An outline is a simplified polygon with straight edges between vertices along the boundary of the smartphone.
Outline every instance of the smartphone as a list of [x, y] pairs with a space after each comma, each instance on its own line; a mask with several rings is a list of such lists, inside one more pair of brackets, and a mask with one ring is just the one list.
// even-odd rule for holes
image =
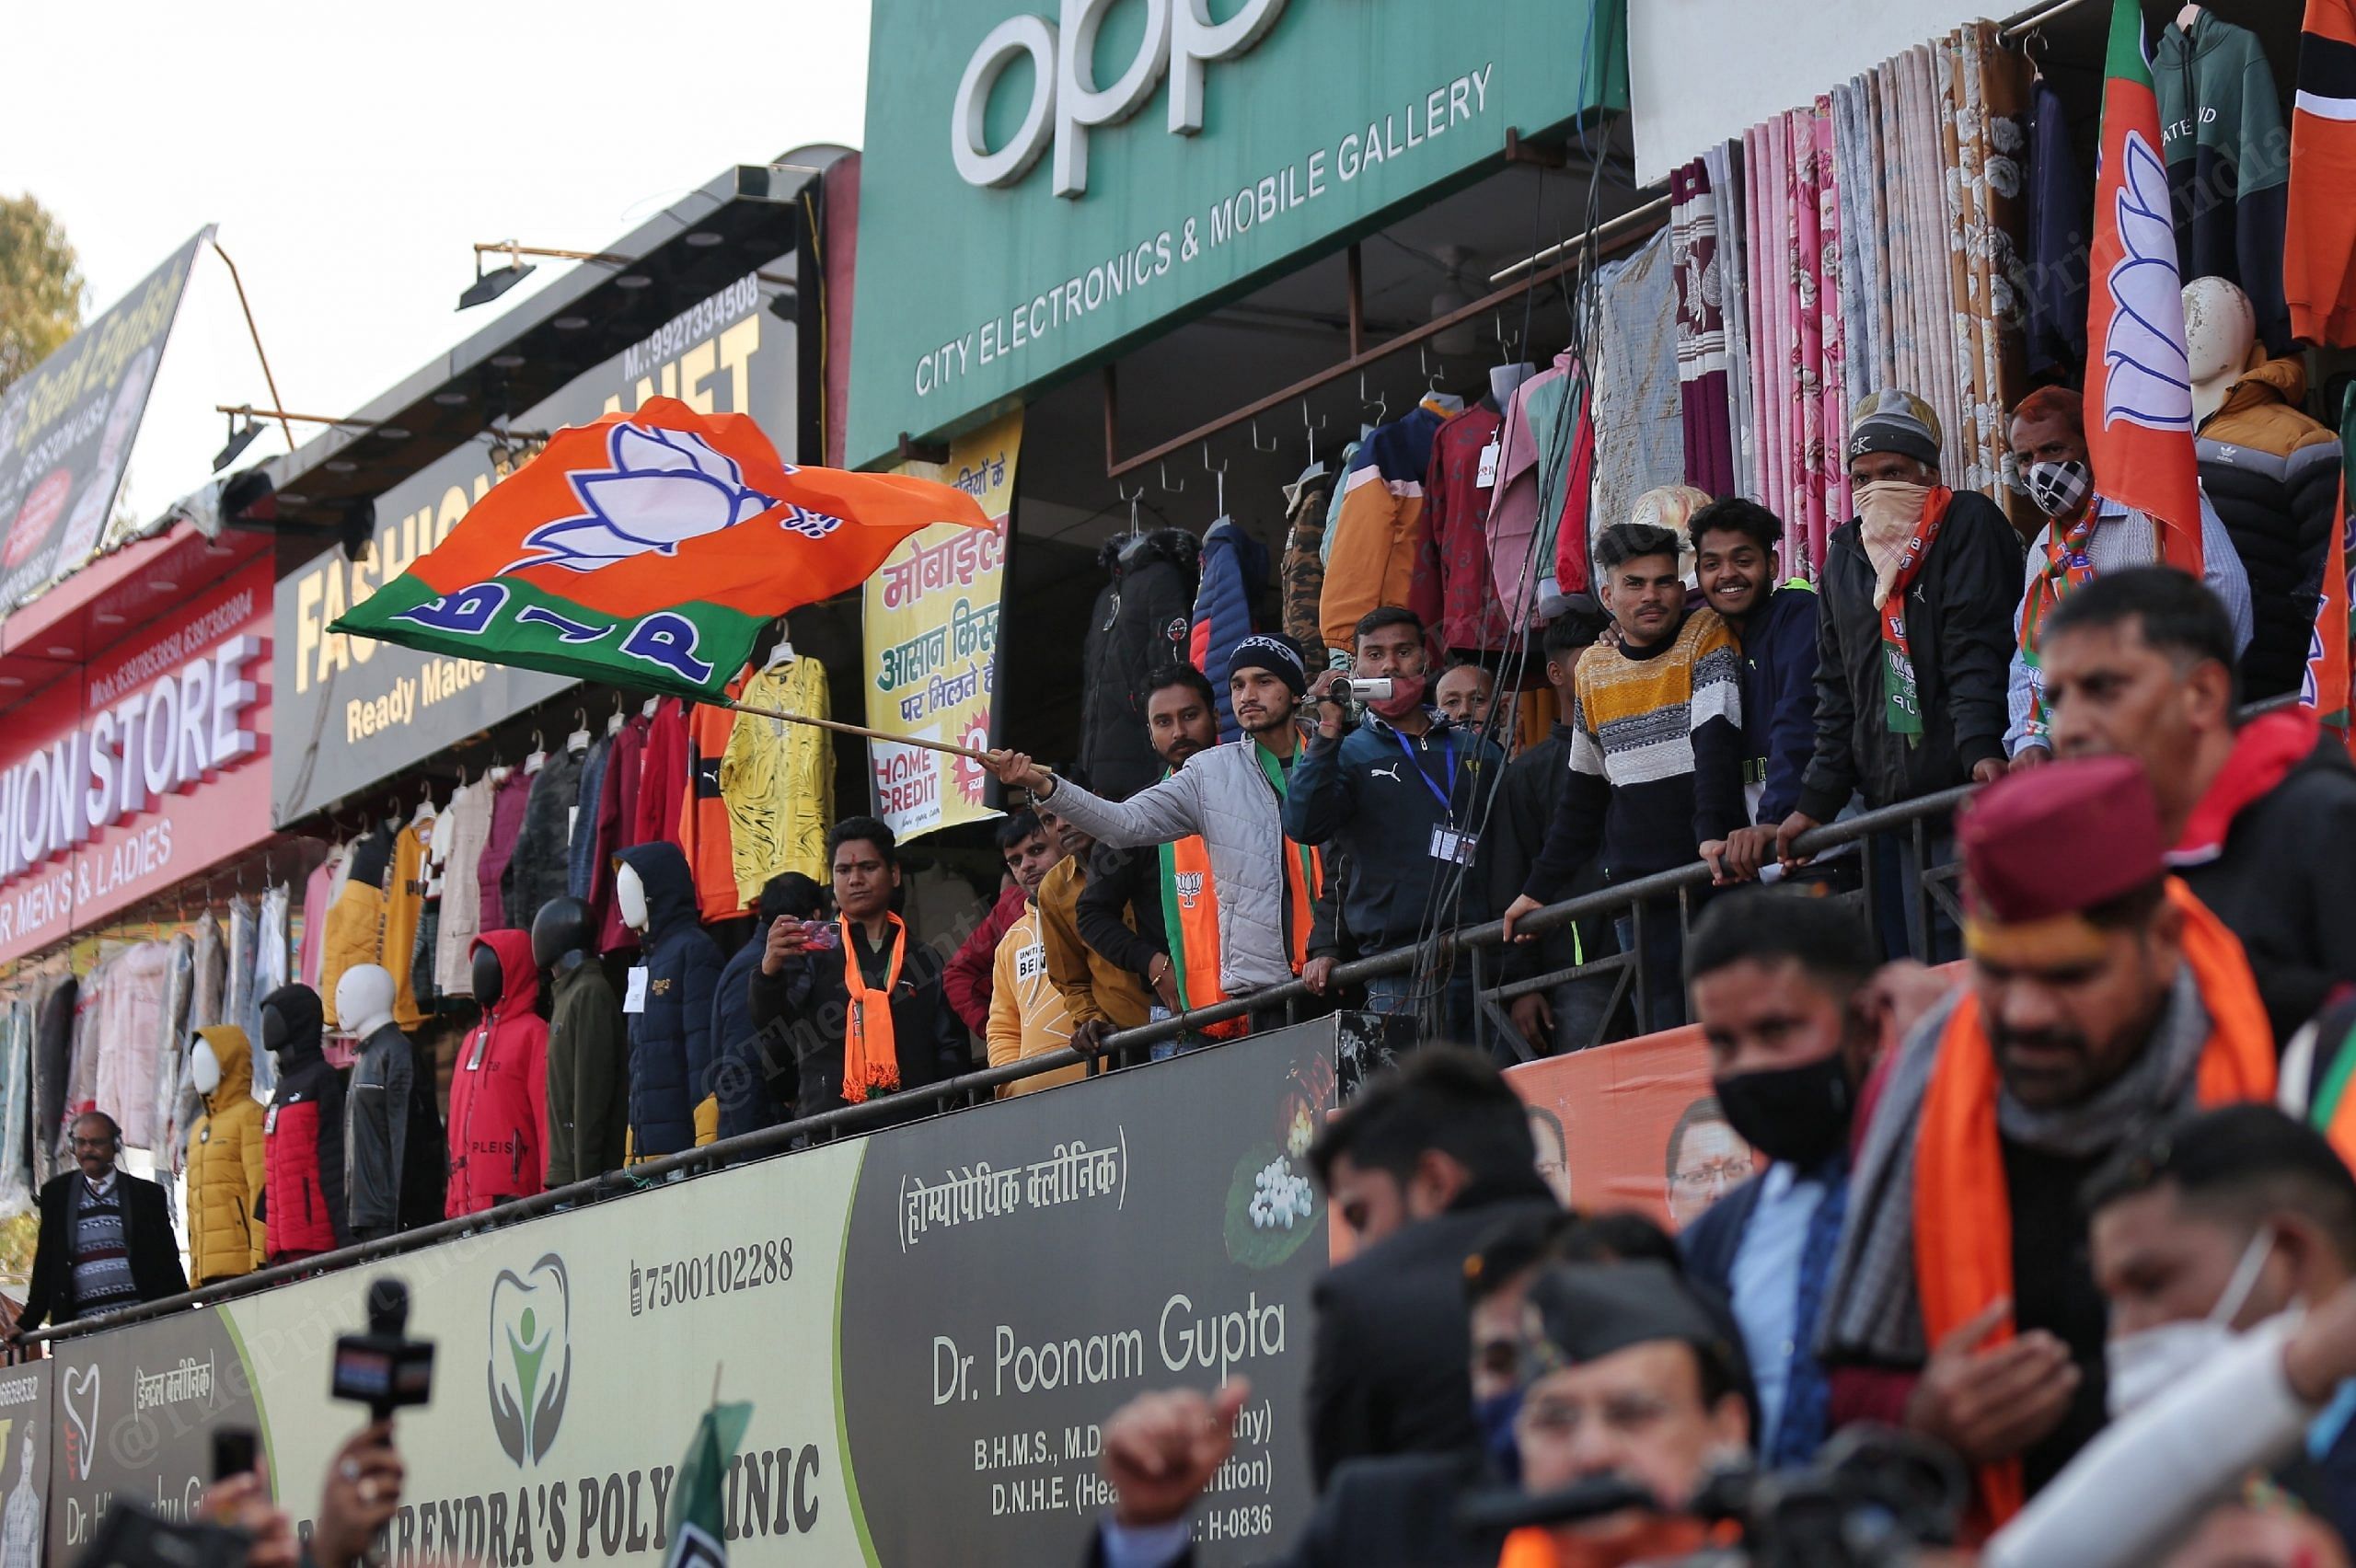
[[802, 923], [807, 947], [812, 949], [833, 951], [838, 945], [838, 929], [833, 922], [806, 920]]
[[213, 1435], [213, 1477], [215, 1482], [252, 1472], [257, 1468], [258, 1447], [256, 1432], [248, 1428], [227, 1426], [216, 1429]]

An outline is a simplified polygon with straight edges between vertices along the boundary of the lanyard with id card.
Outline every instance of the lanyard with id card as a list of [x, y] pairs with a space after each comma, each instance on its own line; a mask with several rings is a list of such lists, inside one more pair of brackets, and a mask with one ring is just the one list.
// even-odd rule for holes
[[1461, 866], [1472, 865], [1477, 847], [1479, 835], [1454, 827], [1450, 795], [1456, 776], [1453, 733], [1444, 736], [1444, 767], [1450, 787], [1445, 790], [1422, 769], [1415, 750], [1404, 735], [1393, 731], [1413, 772], [1438, 801], [1449, 822], [1434, 825], [1427, 852], [1433, 859]]

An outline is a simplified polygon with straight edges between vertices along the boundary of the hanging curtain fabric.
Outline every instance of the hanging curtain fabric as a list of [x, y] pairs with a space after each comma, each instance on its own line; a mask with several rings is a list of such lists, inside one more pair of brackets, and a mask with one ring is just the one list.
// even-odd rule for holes
[[1729, 375], [1718, 212], [1706, 163], [1698, 158], [1671, 173], [1671, 229], [1677, 310], [1677, 367], [1685, 482], [1720, 498], [1734, 493], [1733, 452], [1727, 386]]
[[2025, 347], [2011, 279], [2017, 264], [2014, 236], [2022, 228], [2022, 168], [2029, 86], [2027, 61], [2003, 49], [1992, 22], [1959, 27], [1946, 45], [1952, 92], [1951, 177], [1946, 183], [1950, 210], [1950, 285], [1957, 327], [1958, 394], [1964, 467], [1945, 476], [1950, 487], [2000, 496], [2008, 410], [2025, 391]]
[[1757, 500], [1756, 449], [1750, 379], [1752, 356], [1750, 309], [1752, 294], [1746, 271], [1748, 249], [1739, 144], [1723, 144], [1706, 152], [1702, 161], [1715, 207], [1722, 317], [1726, 346], [1726, 392], [1730, 449], [1732, 493]]
[[290, 940], [289, 923], [292, 897], [289, 886], [283, 882], [265, 889], [257, 918], [250, 986], [242, 1006], [233, 1012], [232, 1020], [244, 1028], [252, 1049], [252, 1093], [266, 1102], [276, 1088], [276, 1064], [274, 1055], [262, 1046], [260, 1001], [290, 980]]
[[[1683, 432], [1680, 409], [1675, 264], [1670, 234], [1664, 230], [1628, 258], [1598, 268], [1594, 287], [1601, 307], [1597, 331], [1592, 388], [1596, 478], [1589, 512], [1589, 530], [1630, 520], [1636, 498], [1649, 489], [1680, 482], [1684, 471]], [[1553, 559], [1542, 528], [1550, 516], [1559, 525], [1561, 509], [1542, 507], [1541, 561]]]
[[185, 1124], [179, 1121], [181, 1091], [189, 1077], [184, 1043], [194, 1010], [196, 978], [195, 940], [191, 932], [177, 933], [169, 941], [166, 1003], [156, 1041], [153, 1085], [151, 1147], [158, 1172], [178, 1175], [185, 1169]]

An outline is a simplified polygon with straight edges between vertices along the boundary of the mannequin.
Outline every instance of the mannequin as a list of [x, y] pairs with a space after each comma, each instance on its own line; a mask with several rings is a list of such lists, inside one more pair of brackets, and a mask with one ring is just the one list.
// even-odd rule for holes
[[350, 1243], [345, 1188], [345, 1091], [341, 1074], [325, 1060], [322, 1051], [323, 1011], [318, 993], [299, 983], [279, 987], [262, 999], [260, 1011], [264, 1045], [274, 1056], [280, 1076], [263, 1124], [266, 1181], [260, 1213], [268, 1224], [269, 1261], [273, 1263], [299, 1261]]
[[474, 996], [482, 1011], [481, 1020], [461, 1042], [452, 1085], [447, 1145], [450, 1161], [444, 1209], [448, 1217], [478, 1213], [512, 1199], [542, 1192], [548, 1140], [548, 1026], [536, 1012], [540, 985], [528, 935], [518, 929], [498, 929], [478, 936], [469, 956]]
[[[628, 1124], [626, 1024], [618, 998], [591, 951], [595, 939], [588, 906], [579, 898], [561, 896], [544, 904], [534, 920], [531, 933], [534, 962], [549, 974], [553, 995], [548, 1042], [548, 1187], [556, 1188], [621, 1168]], [[643, 887], [633, 870], [629, 877], [642, 896]]]
[[1501, 410], [1509, 406], [1515, 392], [1536, 373], [1537, 367], [1528, 362], [1494, 366], [1489, 373], [1489, 384], [1492, 397]]
[[354, 1239], [375, 1239], [440, 1217], [441, 1133], [433, 1090], [433, 1072], [393, 1018], [398, 986], [389, 972], [375, 963], [351, 966], [338, 981], [337, 1011], [358, 1041], [347, 1097], [346, 1129], [350, 1179], [348, 1222]]
[[714, 998], [723, 962], [718, 948], [700, 924], [693, 879], [682, 849], [667, 841], [654, 841], [621, 850], [616, 892], [623, 921], [643, 933], [641, 963], [624, 1001], [629, 1040], [629, 1124], [630, 1156], [638, 1160], [713, 1142], [718, 1136], [719, 1103], [712, 1080]]
[[191, 1078], [202, 1101], [203, 1110], [191, 1126], [186, 1164], [191, 1282], [196, 1286], [248, 1273], [262, 1266], [268, 1259], [264, 1226], [257, 1213], [266, 1180], [264, 1110], [251, 1096], [251, 1048], [241, 1028], [217, 1025], [196, 1032], [189, 1047]]
[[2295, 357], [2269, 359], [2256, 332], [2254, 306], [2239, 286], [2219, 277], [2193, 279], [2183, 290], [2201, 487], [2224, 525], [2249, 576], [2256, 631], [2241, 666], [2246, 698], [2258, 700], [2300, 689], [2321, 585], [2322, 561], [2335, 516], [2339, 474], [2339, 445], [2331, 431], [2300, 410], [2306, 388], [2303, 363]]

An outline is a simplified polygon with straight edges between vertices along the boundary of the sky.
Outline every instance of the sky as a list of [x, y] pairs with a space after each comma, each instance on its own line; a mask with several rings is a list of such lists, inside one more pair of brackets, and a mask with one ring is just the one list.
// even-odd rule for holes
[[[492, 306], [456, 312], [479, 240], [595, 251], [733, 164], [764, 162], [812, 142], [860, 145], [867, 63], [867, 7], [856, 0], [700, 0], [691, 7], [629, 6], [608, 0], [412, 0], [389, 7], [264, 0], [226, 8], [146, 0], [87, 0], [87, 4], [13, 6], [6, 27], [11, 60], [47, 65], [12, 71], [0, 144], [0, 196], [29, 192], [62, 221], [89, 286], [86, 320], [110, 306], [208, 222], [241, 275], [285, 408], [308, 414], [344, 415], [564, 273], [572, 264], [550, 261]], [[271, 402], [226, 269], [209, 254], [194, 274], [131, 460], [125, 503], [145, 519], [204, 483], [227, 425], [214, 405]], [[274, 425], [238, 467], [286, 449]]]

